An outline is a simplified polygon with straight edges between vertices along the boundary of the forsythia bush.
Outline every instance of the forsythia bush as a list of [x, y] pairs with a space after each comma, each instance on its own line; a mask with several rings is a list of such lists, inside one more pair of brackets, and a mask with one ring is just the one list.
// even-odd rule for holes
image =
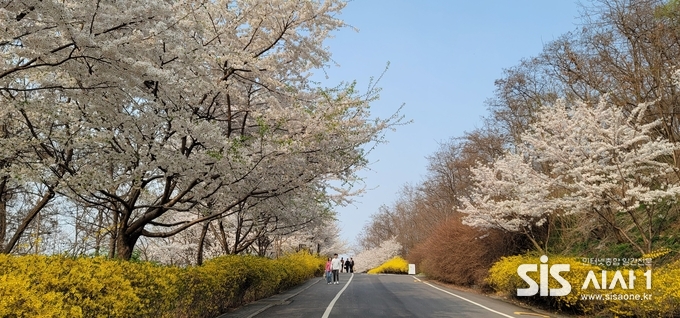
[[311, 257], [307, 254], [303, 253], [295, 253], [274, 261], [278, 268], [281, 274], [283, 274], [280, 284], [280, 288], [289, 288], [299, 284], [304, 281], [313, 276], [323, 276], [325, 265], [325, 258]]
[[[557, 309], [571, 309], [587, 314], [612, 315], [618, 317], [666, 317], [680, 314], [680, 282], [677, 278], [680, 274], [680, 261], [656, 268], [652, 268], [651, 289], [647, 289], [646, 267], [637, 267], [608, 269], [593, 265], [584, 264], [574, 258], [555, 256], [551, 256], [548, 261], [548, 265], [557, 264], [570, 264], [570, 271], [559, 274], [571, 284], [571, 292], [565, 296], [553, 297], [542, 297], [538, 295], [520, 298], [525, 300], [546, 304]], [[517, 269], [520, 264], [541, 264], [539, 256], [529, 255], [520, 255], [503, 258], [493, 265], [489, 272], [488, 283], [497, 291], [516, 298], [518, 288], [527, 288], [528, 284], [518, 276]], [[603, 288], [595, 289], [592, 283], [588, 284], [588, 289], [582, 290], [583, 286], [589, 271], [593, 271], [596, 279], [601, 284], [602, 270], [607, 270], [607, 278], [606, 283], [610, 285], [614, 277], [616, 270], [620, 270], [625, 283], [629, 285], [629, 271], [633, 271], [636, 278], [632, 289], [623, 289], [618, 282], [614, 289]], [[559, 283], [550, 276], [549, 281], [549, 288], [559, 288]], [[527, 276], [539, 282], [539, 272], [528, 272]], [[620, 299], [621, 295], [627, 295], [633, 297], [639, 294], [640, 300], [626, 299]], [[644, 299], [645, 293], [650, 298]]]
[[408, 273], [408, 262], [401, 257], [397, 256], [387, 261], [378, 267], [368, 271], [369, 274], [387, 273], [400, 274], [404, 274]]
[[[572, 288], [571, 293], [565, 296], [555, 297], [542, 297], [538, 295], [529, 297], [529, 299], [538, 302], [549, 302], [550, 305], [559, 309], [573, 309], [584, 312], [592, 312], [597, 304], [585, 301], [581, 301], [581, 294], [588, 293], [596, 293], [597, 291], [590, 288], [586, 290], [580, 290], [589, 271], [592, 270], [596, 273], [600, 273], [600, 268], [596, 266], [582, 263], [573, 258], [558, 256], [550, 256], [547, 265], [558, 264], [570, 264], [570, 271], [559, 273], [563, 278], [569, 282]], [[489, 272], [489, 276], [486, 281], [496, 290], [515, 296], [517, 295], [517, 288], [528, 288], [527, 284], [519, 276], [517, 272], [519, 265], [524, 264], [541, 264], [539, 256], [525, 255], [504, 257], [493, 265]], [[539, 272], [530, 272], [526, 274], [535, 281], [539, 282]], [[549, 283], [549, 288], [559, 288], [560, 286], [556, 280], [550, 278]]]
[[280, 292], [320, 273], [324, 264], [323, 259], [306, 254], [294, 254], [275, 260], [251, 256], [225, 256], [208, 261], [202, 266], [183, 268], [164, 266], [143, 262], [130, 262], [100, 258], [75, 258], [63, 256], [22, 256], [0, 255], [0, 317], [170, 317], [214, 317], [232, 307]]
[[[680, 316], [680, 279], [680, 260], [676, 262], [652, 269], [651, 289], [646, 289], [646, 278], [644, 274], [648, 269], [644, 267], [635, 270], [635, 276], [637, 278], [634, 284], [634, 289], [623, 290], [619, 285], [613, 290], [607, 291], [608, 293], [621, 294], [650, 294], [651, 299], [645, 300], [609, 300], [606, 304], [608, 310], [619, 316], [626, 317], [630, 316], [641, 317], [676, 317]], [[627, 281], [627, 271], [623, 273]]]
[[381, 264], [398, 255], [402, 249], [402, 245], [394, 239], [390, 239], [381, 243], [379, 247], [362, 251], [353, 257], [356, 263], [354, 270], [356, 272], [366, 272], [371, 269], [380, 266]]
[[[25, 256], [21, 257], [2, 255], [0, 261], [0, 317], [131, 317], [139, 314], [144, 315], [157, 313], [155, 306], [164, 307], [158, 301], [157, 289], [164, 289], [164, 285], [172, 282], [172, 277], [161, 277], [164, 272], [160, 267], [157, 271], [150, 271], [147, 267], [151, 264], [136, 264], [132, 267], [130, 263], [100, 258], [71, 258], [63, 256]], [[171, 296], [172, 290], [165, 288], [163, 297]]]

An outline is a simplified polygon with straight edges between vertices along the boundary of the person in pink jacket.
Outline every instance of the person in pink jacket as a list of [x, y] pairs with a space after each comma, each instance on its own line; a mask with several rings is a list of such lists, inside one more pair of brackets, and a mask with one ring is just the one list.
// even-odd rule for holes
[[325, 265], [325, 276], [327, 283], [327, 284], [331, 284], [332, 276], [332, 260], [329, 256], [329, 258], [327, 258], [327, 261]]

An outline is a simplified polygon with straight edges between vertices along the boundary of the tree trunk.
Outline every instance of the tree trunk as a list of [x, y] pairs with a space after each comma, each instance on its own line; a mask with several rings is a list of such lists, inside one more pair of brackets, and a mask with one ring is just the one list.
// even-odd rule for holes
[[7, 177], [5, 177], [0, 184], [0, 251], [4, 250], [4, 244], [6, 236], [7, 230], [7, 204], [8, 196], [6, 192]]
[[102, 229], [104, 228], [103, 223], [103, 212], [100, 207], [100, 209], [98, 209], [97, 219], [97, 223], [95, 239], [95, 255], [98, 256], [100, 255], [102, 239]]
[[220, 219], [218, 223], [219, 234], [218, 236], [219, 238], [225, 254], [229, 254], [229, 246], [225, 229], [223, 223], [224, 222]]
[[4, 244], [6, 236], [7, 224], [7, 218], [6, 201], [2, 200], [0, 200], [0, 251], [4, 251]]
[[33, 220], [38, 214], [48, 203], [54, 196], [55, 194], [52, 189], [48, 189], [46, 193], [43, 196], [28, 213], [16, 231], [12, 238], [4, 248], [1, 253], [7, 254], [11, 253], [16, 244], [19, 240], [25, 231]]
[[125, 233], [125, 227], [119, 227], [122, 228], [118, 231], [116, 241], [115, 239], [116, 249], [116, 253], [115, 257], [119, 259], [126, 260], [130, 260], [132, 257], [135, 245], [141, 235], [141, 231], [130, 233], [132, 234]]
[[198, 249], [197, 254], [197, 265], [202, 265], [203, 261], [203, 256], [204, 246], [205, 240], [209, 226], [210, 222], [210, 220], [203, 225], [199, 241]]
[[117, 243], [118, 232], [119, 224], [119, 215], [117, 211], [113, 211], [113, 220], [111, 226], [112, 230], [110, 231], [109, 252], [108, 258], [112, 259], [116, 257]]
[[524, 228], [523, 233], [527, 239], [528, 238], [529, 240], [539, 253], [543, 254], [544, 256], [546, 253], [546, 252], [541, 245], [541, 244], [538, 243], [531, 232], [525, 229]]
[[39, 213], [38, 212], [36, 216], [37, 220], [36, 222], [35, 241], [34, 239], [35, 249], [34, 254], [37, 255], [39, 254], [40, 236], [40, 230], [41, 218], [41, 214]]

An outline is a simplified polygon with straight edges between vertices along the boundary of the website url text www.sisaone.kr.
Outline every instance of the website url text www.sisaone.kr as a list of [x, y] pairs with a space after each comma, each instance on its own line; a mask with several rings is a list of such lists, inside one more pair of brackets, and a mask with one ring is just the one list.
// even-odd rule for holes
[[602, 300], [606, 301], [613, 300], [624, 300], [643, 301], [652, 299], [652, 294], [647, 293], [639, 294], [615, 293], [609, 293], [605, 294], [581, 294], [580, 296], [581, 300]]

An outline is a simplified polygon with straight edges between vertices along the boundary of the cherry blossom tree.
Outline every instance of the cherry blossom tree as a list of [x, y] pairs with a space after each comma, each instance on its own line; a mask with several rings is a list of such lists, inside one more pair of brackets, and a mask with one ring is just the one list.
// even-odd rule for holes
[[[111, 256], [129, 259], [140, 237], [167, 238], [196, 225], [244, 211], [243, 207], [259, 204], [309, 186], [319, 194], [332, 186], [331, 179], [351, 185], [356, 179], [356, 171], [366, 164], [361, 145], [381, 140], [383, 131], [400, 120], [399, 115], [383, 120], [372, 120], [367, 106], [378, 96], [375, 86], [360, 94], [352, 82], [332, 88], [315, 87], [309, 78], [313, 69], [324, 68], [331, 58], [323, 42], [330, 32], [345, 25], [335, 17], [345, 4], [340, 1], [197, 1], [59, 1], [15, 0], [0, 8], [0, 28], [8, 31], [0, 37], [0, 54], [5, 63], [0, 70], [0, 92], [2, 100], [21, 117], [22, 133], [18, 138], [30, 140], [41, 167], [31, 169], [35, 183], [49, 171], [53, 176], [47, 196], [59, 193], [92, 208], [106, 210], [110, 213]], [[161, 216], [173, 212], [192, 212], [194, 219], [167, 223]], [[7, 140], [10, 152], [23, 152], [28, 145]], [[322, 199], [342, 203], [347, 193], [341, 189], [338, 197], [326, 196]]]
[[393, 238], [383, 242], [376, 248], [364, 250], [353, 256], [356, 265], [355, 270], [357, 272], [363, 272], [379, 266], [388, 260], [396, 256], [398, 256], [402, 249], [402, 246]]
[[465, 207], [462, 212], [467, 214], [464, 223], [475, 226], [498, 228], [507, 231], [524, 233], [538, 250], [543, 250], [546, 245], [540, 243], [534, 232], [534, 227], [543, 225], [552, 212], [558, 208], [550, 197], [555, 191], [553, 179], [537, 170], [532, 165], [523, 153], [508, 153], [494, 162], [492, 166], [480, 165], [471, 169], [475, 186], [470, 198], [462, 199]]
[[309, 247], [312, 251], [322, 255], [332, 256], [335, 253], [342, 253], [349, 250], [349, 243], [340, 237], [340, 226], [338, 221], [334, 219], [325, 219], [301, 231], [293, 237], [298, 239], [292, 244], [303, 244]]
[[273, 248], [270, 253], [277, 256], [292, 252], [304, 250], [321, 255], [329, 256], [335, 253], [342, 253], [348, 250], [348, 243], [340, 237], [340, 230], [338, 221], [328, 217], [319, 219], [317, 222], [309, 223], [303, 228], [292, 233], [278, 234], [271, 237]]
[[[173, 265], [188, 265], [201, 264], [204, 259], [209, 259], [220, 255], [246, 253], [274, 257], [303, 249], [324, 255], [330, 252], [346, 250], [347, 243], [340, 239], [340, 232], [336, 221], [328, 208], [302, 204], [306, 196], [298, 194], [290, 197], [295, 202], [289, 202], [290, 206], [283, 206], [282, 198], [278, 197], [269, 201], [278, 203], [273, 205], [261, 202], [257, 205], [242, 205], [237, 212], [216, 220], [211, 220], [189, 228], [173, 236], [162, 238], [143, 238], [139, 247], [145, 259]], [[191, 222], [196, 216], [188, 212], [173, 212], [164, 214], [160, 221], [167, 223]]]
[[[466, 221], [469, 225], [495, 227], [511, 231], [525, 231], [532, 226], [540, 225], [553, 215], [579, 215], [596, 218], [616, 235], [619, 241], [629, 243], [643, 254], [651, 251], [653, 239], [660, 232], [654, 221], [671, 216], [672, 210], [663, 207], [676, 201], [680, 188], [677, 171], [670, 159], [678, 146], [663, 138], [655, 137], [653, 131], [662, 121], [656, 120], [649, 122], [645, 112], [653, 103], [640, 104], [628, 113], [609, 102], [605, 96], [594, 106], [583, 102], [569, 103], [562, 101], [553, 106], [541, 108], [538, 119], [522, 137], [522, 143], [515, 152], [509, 153], [495, 161], [492, 166], [478, 166], [472, 169], [477, 184], [475, 193], [465, 204]], [[636, 241], [633, 233], [642, 238], [642, 245]]]

